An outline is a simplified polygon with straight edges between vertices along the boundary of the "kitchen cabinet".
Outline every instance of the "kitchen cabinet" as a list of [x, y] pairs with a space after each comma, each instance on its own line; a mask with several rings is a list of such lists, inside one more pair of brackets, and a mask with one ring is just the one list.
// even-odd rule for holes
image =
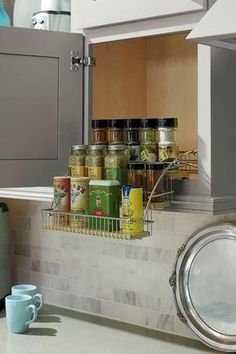
[[0, 28], [0, 64], [1, 70], [0, 93], [0, 115], [1, 119], [0, 140], [0, 168], [1, 172], [0, 187], [35, 186], [48, 186], [52, 184], [52, 177], [57, 174], [61, 175], [66, 172], [68, 156], [71, 144], [82, 143], [83, 135], [83, 67], [75, 71], [70, 71], [70, 50], [76, 50], [83, 54], [83, 36], [78, 34], [50, 32], [16, 28]]
[[150, 0], [146, 1], [136, 0], [129, 0], [131, 1], [121, 0], [118, 1], [114, 0], [72, 0], [73, 21], [77, 24], [77, 27], [82, 29], [121, 23], [160, 17], [163, 17], [169, 15], [175, 15], [185, 13], [191, 13], [207, 9], [207, 0], [177, 0], [179, 1], [168, 0], [164, 1], [160, 0]]
[[188, 33], [172, 33], [149, 37], [102, 43], [95, 43], [91, 45], [97, 63], [93, 70], [93, 112], [92, 117], [96, 119], [109, 118], [177, 117], [179, 121], [179, 142], [181, 150], [197, 148], [199, 161], [197, 178], [186, 180], [180, 180], [175, 182], [175, 206], [181, 208], [210, 211], [215, 213], [236, 209], [236, 187], [234, 181], [236, 177], [236, 167], [234, 163], [235, 145], [234, 132], [236, 128], [236, 123], [234, 117], [236, 109], [235, 93], [236, 71], [236, 52], [194, 44], [185, 40]]
[[[5, 98], [1, 103], [5, 110], [2, 122], [5, 131], [10, 118], [18, 114], [17, 128], [8, 129], [8, 133], [2, 133], [1, 154], [2, 187], [51, 185], [52, 175], [65, 174], [70, 145], [82, 142], [84, 130], [84, 142], [89, 143], [91, 118], [132, 118], [173, 116], [179, 119], [179, 140], [181, 150], [197, 148], [199, 153], [198, 176], [193, 179], [177, 181], [175, 185], [175, 205], [179, 208], [215, 212], [223, 212], [236, 209], [236, 168], [234, 164], [236, 123], [234, 116], [236, 109], [236, 101], [234, 96], [236, 77], [236, 52], [194, 44], [184, 40], [193, 26], [188, 16], [182, 25], [184, 15], [179, 15], [177, 28], [172, 16], [164, 18], [166, 26], [160, 27], [163, 23], [161, 18], [158, 29], [158, 35], [153, 36], [153, 32], [141, 32], [135, 39], [123, 32], [127, 40], [117, 41], [115, 35], [103, 40], [100, 34], [96, 37], [97, 29], [91, 31], [92, 36], [84, 37], [80, 34], [67, 34], [18, 29], [1, 29], [1, 56], [3, 63], [10, 54], [9, 62], [14, 69], [14, 95], [19, 92], [22, 96], [19, 102], [33, 102], [33, 91], [29, 89], [31, 82], [39, 101], [31, 105], [21, 105], [27, 112], [20, 113], [20, 106], [8, 114], [7, 97], [12, 99], [10, 87], [7, 95], [3, 84], [1, 97]], [[73, 48], [86, 55], [92, 53], [96, 58], [96, 65], [92, 70], [94, 75], [88, 75], [89, 70], [80, 67], [74, 72], [70, 70], [70, 52]], [[19, 65], [27, 75], [22, 76], [28, 80], [28, 90], [21, 90], [20, 79]], [[35, 66], [26, 65], [31, 58], [40, 62]], [[23, 54], [25, 56], [23, 62], [17, 62]], [[19, 137], [11, 144], [13, 135]], [[57, 78], [55, 67], [60, 73]], [[48, 73], [41, 76], [40, 71]], [[28, 118], [32, 116], [35, 122]], [[29, 133], [33, 126], [31, 137]], [[81, 115], [85, 117], [84, 123]]]

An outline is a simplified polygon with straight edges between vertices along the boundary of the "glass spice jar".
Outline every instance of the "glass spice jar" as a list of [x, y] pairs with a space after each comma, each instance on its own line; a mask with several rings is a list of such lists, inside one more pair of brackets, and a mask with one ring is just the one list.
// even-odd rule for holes
[[128, 145], [139, 145], [140, 143], [139, 131], [140, 127], [140, 119], [128, 119], [124, 120], [124, 132], [123, 130], [124, 138], [124, 143]]
[[162, 119], [158, 119], [158, 131], [157, 135], [159, 147], [159, 161], [170, 161], [175, 159], [178, 157], [179, 149], [177, 139], [177, 134], [178, 122], [177, 118], [166, 118]]
[[121, 185], [127, 184], [127, 166], [129, 159], [128, 161], [127, 152], [126, 154], [127, 147], [124, 145], [109, 145], [108, 148], [108, 152], [105, 158], [105, 178], [108, 180], [117, 180], [119, 181]]
[[72, 145], [70, 154], [69, 159], [68, 171], [68, 175], [74, 177], [81, 177], [85, 176], [85, 158], [87, 154], [87, 146], [85, 145]]
[[[160, 163], [147, 163], [146, 166], [146, 186], [144, 196], [145, 194], [145, 200], [148, 201], [148, 199], [157, 181], [166, 167], [166, 164]], [[163, 178], [158, 185], [156, 189], [154, 195], [164, 193], [164, 187]], [[152, 202], [160, 202], [162, 198], [160, 197], [154, 197], [153, 199], [152, 197]]]
[[141, 123], [140, 134], [140, 139], [141, 145], [144, 144], [153, 144], [157, 143], [157, 138], [156, 134], [157, 130], [157, 119], [155, 118], [151, 119], [142, 119], [140, 123]]
[[110, 145], [114, 145], [123, 144], [124, 142], [123, 138], [123, 134], [124, 120], [122, 119], [116, 119], [112, 120], [109, 120], [107, 121], [108, 125], [107, 136], [108, 144]]
[[107, 144], [107, 120], [92, 120], [92, 143], [95, 145], [103, 145]]
[[90, 145], [88, 148], [88, 154], [85, 159], [85, 163], [86, 175], [88, 177], [92, 180], [99, 180], [103, 179], [104, 165], [104, 153], [106, 146], [102, 145]]
[[137, 185], [140, 187], [144, 187], [145, 175], [145, 168], [144, 170], [145, 165], [146, 164], [142, 163], [133, 162], [128, 164], [128, 185]]

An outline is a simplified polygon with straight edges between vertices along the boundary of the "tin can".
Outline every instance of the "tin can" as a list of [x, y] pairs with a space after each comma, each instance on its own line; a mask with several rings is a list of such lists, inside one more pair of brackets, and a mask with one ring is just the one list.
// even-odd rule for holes
[[143, 189], [138, 186], [127, 185], [122, 187], [122, 216], [121, 229], [124, 233], [129, 234], [138, 234], [144, 232], [143, 217]]
[[70, 177], [61, 176], [57, 176], [53, 178], [54, 198], [54, 206], [53, 210], [60, 213], [54, 215], [54, 222], [56, 225], [65, 226], [68, 224], [68, 217], [67, 215], [63, 215], [63, 213], [69, 213], [70, 211]]
[[70, 226], [83, 228], [87, 226], [87, 218], [80, 215], [83, 214], [87, 214], [88, 208], [88, 200], [89, 192], [88, 194], [89, 182], [89, 178], [87, 177], [71, 177], [70, 190], [70, 205], [71, 213], [76, 215], [71, 215], [70, 218]]
[[120, 185], [118, 181], [114, 180], [94, 180], [89, 182], [89, 212], [92, 217], [90, 217], [90, 228], [99, 231], [103, 230], [111, 232], [117, 230], [119, 226], [119, 220], [114, 220], [109, 218], [119, 218], [119, 195]]

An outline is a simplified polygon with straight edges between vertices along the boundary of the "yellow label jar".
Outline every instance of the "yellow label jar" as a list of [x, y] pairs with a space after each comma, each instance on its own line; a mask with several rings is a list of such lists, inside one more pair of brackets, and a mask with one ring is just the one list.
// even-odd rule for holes
[[127, 185], [122, 187], [122, 213], [121, 230], [126, 234], [134, 235], [142, 233], [144, 231], [143, 214], [143, 189], [138, 186]]
[[74, 177], [81, 177], [85, 176], [85, 161], [87, 146], [85, 145], [73, 145], [71, 148], [71, 152], [69, 158], [68, 175]]
[[90, 178], [92, 180], [99, 180], [103, 179], [104, 161], [104, 152], [107, 146], [103, 145], [90, 145], [88, 148], [88, 154], [86, 157], [85, 162], [86, 172], [86, 176]]

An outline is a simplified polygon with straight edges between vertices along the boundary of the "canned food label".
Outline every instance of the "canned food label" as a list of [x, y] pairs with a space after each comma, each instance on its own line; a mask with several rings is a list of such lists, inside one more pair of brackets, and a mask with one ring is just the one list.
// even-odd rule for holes
[[123, 233], [137, 234], [143, 232], [143, 190], [142, 188], [133, 188], [130, 186], [124, 186], [122, 190], [122, 215], [123, 219], [121, 225]]
[[71, 209], [72, 213], [74, 211], [80, 212], [81, 211], [87, 211], [88, 209], [88, 183], [87, 181], [87, 185], [84, 183], [79, 184], [75, 183], [72, 183], [71, 186]]
[[62, 178], [60, 179], [54, 179], [54, 183], [53, 181], [54, 187], [54, 209], [55, 211], [68, 212], [70, 211], [70, 179], [68, 178]]
[[70, 172], [70, 176], [75, 177], [81, 177], [85, 176], [85, 166], [70, 166], [69, 168]]

